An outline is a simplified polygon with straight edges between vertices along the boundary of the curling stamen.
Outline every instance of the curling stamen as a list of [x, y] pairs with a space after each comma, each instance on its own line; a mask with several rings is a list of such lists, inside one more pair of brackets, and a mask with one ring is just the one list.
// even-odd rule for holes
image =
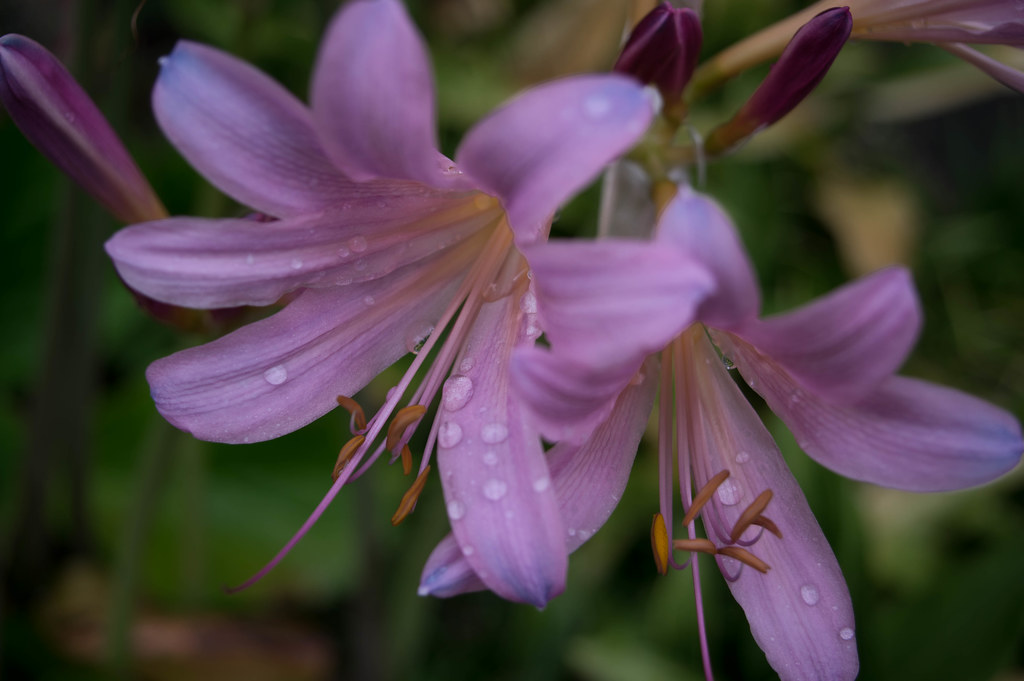
[[682, 526], [687, 526], [694, 521], [702, 508], [711, 498], [718, 488], [730, 475], [729, 470], [722, 470], [710, 479], [698, 493], [694, 498], [682, 521]]
[[783, 535], [775, 523], [765, 516], [761, 515], [754, 519], [751, 524], [762, 527], [773, 534], [780, 539], [782, 539]]
[[364, 410], [353, 398], [342, 395], [338, 395], [336, 398], [338, 404], [343, 408], [350, 412], [352, 424], [356, 431], [365, 431], [367, 424]]
[[332, 480], [336, 482], [342, 471], [365, 441], [364, 435], [356, 435], [345, 444], [341, 449], [334, 467], [332, 471]]
[[425, 405], [413, 404], [400, 409], [394, 416], [389, 427], [386, 439], [385, 449], [390, 451], [394, 449], [403, 437], [407, 428], [417, 422], [426, 412]]
[[429, 464], [419, 475], [409, 489], [404, 495], [398, 507], [391, 520], [392, 526], [397, 526], [414, 510], [419, 497], [425, 486], [430, 469]]
[[769, 565], [745, 549], [737, 546], [725, 546], [717, 549], [718, 554], [730, 557], [763, 573], [767, 573], [770, 569]]
[[730, 534], [730, 542], [736, 543], [743, 533], [760, 515], [765, 509], [772, 498], [773, 494], [770, 489], [766, 489], [745, 509], [735, 524]]

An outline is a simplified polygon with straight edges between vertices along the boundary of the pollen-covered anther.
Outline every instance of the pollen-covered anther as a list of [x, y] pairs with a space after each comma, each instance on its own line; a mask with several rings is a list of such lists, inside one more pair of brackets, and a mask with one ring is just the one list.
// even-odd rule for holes
[[705, 553], [711, 555], [716, 555], [717, 549], [713, 542], [707, 539], [701, 538], [695, 538], [693, 539], [679, 539], [673, 540], [673, 548], [676, 550]]
[[734, 546], [726, 546], [717, 548], [717, 553], [737, 560], [757, 570], [762, 573], [767, 573], [770, 568], [769, 565], [742, 547]]
[[735, 524], [730, 534], [730, 541], [734, 543], [737, 542], [745, 530], [758, 518], [765, 509], [772, 498], [773, 494], [771, 490], [766, 489], [745, 509]]
[[336, 481], [345, 467], [359, 448], [364, 442], [366, 438], [362, 435], [356, 435], [345, 444], [341, 449], [332, 472], [332, 479]]
[[662, 575], [667, 574], [669, 563], [669, 542], [667, 528], [664, 518], [661, 513], [656, 513], [653, 517], [651, 528], [651, 542], [654, 559], [658, 573]]
[[750, 524], [762, 527], [770, 532], [780, 539], [784, 538], [780, 530], [774, 522], [765, 516], [761, 515], [754, 519]]
[[336, 398], [337, 403], [343, 408], [350, 412], [354, 426], [357, 431], [363, 431], [367, 426], [364, 409], [353, 398], [342, 395], [338, 395]]
[[396, 447], [404, 435], [407, 428], [420, 420], [426, 411], [425, 405], [409, 405], [398, 411], [393, 418], [389, 426], [387, 435], [385, 448], [390, 451]]
[[407, 444], [403, 446], [401, 453], [401, 461], [404, 476], [410, 474], [412, 469], [412, 452]]
[[694, 521], [702, 508], [711, 498], [718, 488], [730, 475], [729, 470], [722, 470], [710, 479], [701, 489], [694, 498], [682, 521], [683, 527], [687, 526]]
[[397, 526], [414, 510], [419, 497], [425, 486], [431, 467], [428, 465], [419, 475], [409, 489], [404, 495], [396, 511], [392, 517], [391, 522], [393, 526]]

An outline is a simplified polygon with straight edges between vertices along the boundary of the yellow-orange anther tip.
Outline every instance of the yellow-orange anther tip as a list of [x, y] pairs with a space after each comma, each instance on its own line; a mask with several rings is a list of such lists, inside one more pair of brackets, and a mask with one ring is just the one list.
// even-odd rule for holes
[[358, 430], [362, 430], [366, 428], [367, 424], [364, 410], [355, 399], [339, 394], [336, 398], [337, 403], [352, 414], [354, 424]]
[[766, 573], [770, 570], [770, 566], [762, 560], [743, 548], [735, 546], [718, 547], [718, 553], [732, 558], [741, 562], [757, 570], [762, 573]]
[[664, 518], [661, 513], [657, 513], [653, 516], [651, 528], [651, 538], [652, 550], [657, 570], [659, 574], [663, 575], [667, 574], [669, 563], [669, 543], [668, 532]]
[[345, 467], [365, 440], [365, 436], [357, 435], [348, 441], [341, 449], [332, 472], [332, 480], [336, 481]]
[[414, 510], [419, 497], [425, 486], [431, 467], [428, 465], [419, 475], [414, 482], [403, 496], [398, 508], [392, 517], [391, 522], [393, 526], [397, 526]]
[[771, 489], [766, 489], [746, 508], [737, 520], [730, 534], [730, 540], [735, 543], [749, 526], [755, 522], [755, 521], [765, 509], [773, 496]]
[[399, 410], [395, 415], [390, 423], [386, 439], [385, 448], [390, 451], [396, 446], [404, 434], [406, 429], [421, 418], [426, 411], [425, 405], [409, 405]]
[[402, 447], [401, 459], [404, 476], [410, 474], [412, 469], [412, 452], [407, 444]]
[[702, 487], [694, 498], [682, 521], [682, 525], [685, 527], [691, 524], [696, 518], [702, 508], [711, 498], [720, 485], [730, 476], [730, 471], [726, 470], [721, 471], [714, 476]]

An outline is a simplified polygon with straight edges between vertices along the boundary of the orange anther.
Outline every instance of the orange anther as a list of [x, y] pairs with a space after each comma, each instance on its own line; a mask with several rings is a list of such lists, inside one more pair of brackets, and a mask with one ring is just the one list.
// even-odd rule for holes
[[696, 495], [690, 507], [684, 516], [682, 523], [684, 527], [692, 523], [704, 505], [707, 503], [718, 488], [730, 475], [729, 470], [722, 470], [710, 479]]
[[653, 517], [651, 529], [651, 539], [652, 549], [657, 570], [659, 574], [663, 575], [667, 574], [669, 563], [669, 544], [667, 528], [664, 518], [661, 513], [656, 513]]
[[337, 403], [352, 414], [354, 424], [357, 430], [362, 430], [366, 428], [367, 424], [364, 410], [353, 398], [342, 395], [338, 395], [336, 398]]
[[713, 542], [707, 539], [701, 538], [693, 539], [677, 539], [673, 541], [673, 548], [677, 550], [705, 553], [711, 555], [715, 555], [717, 550]]
[[735, 524], [730, 534], [730, 540], [735, 543], [744, 532], [760, 515], [765, 509], [772, 498], [773, 494], [770, 489], [766, 489], [745, 509]]
[[343, 446], [340, 451], [335, 465], [332, 472], [332, 479], [336, 481], [340, 475], [342, 471], [365, 440], [365, 437], [361, 435], [356, 435]]
[[419, 475], [409, 489], [404, 495], [398, 507], [391, 520], [392, 526], [397, 526], [414, 510], [419, 496], [422, 492], [425, 486], [430, 468], [429, 464]]
[[402, 447], [401, 457], [402, 467], [404, 475], [408, 475], [412, 469], [412, 452], [407, 444]]
[[732, 546], [725, 546], [717, 549], [718, 553], [735, 559], [763, 573], [767, 573], [770, 568], [768, 564], [758, 558], [742, 547]]
[[782, 540], [782, 534], [776, 524], [768, 518], [762, 515], [754, 519], [751, 524], [761, 526]]
[[393, 418], [388, 430], [385, 448], [391, 452], [403, 436], [407, 428], [419, 420], [426, 411], [425, 405], [410, 405], [398, 411]]

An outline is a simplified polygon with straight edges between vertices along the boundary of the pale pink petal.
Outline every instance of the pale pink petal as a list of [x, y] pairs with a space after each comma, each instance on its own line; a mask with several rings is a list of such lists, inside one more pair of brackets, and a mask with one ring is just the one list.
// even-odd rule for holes
[[337, 395], [352, 395], [406, 352], [409, 326], [415, 320], [437, 318], [459, 281], [437, 276], [414, 265], [387, 278], [343, 288], [305, 291], [282, 311], [262, 321], [250, 324], [216, 341], [171, 355], [151, 364], [147, 373], [156, 407], [170, 423], [200, 439], [232, 443], [253, 442], [274, 438], [298, 429], [337, 406]]
[[522, 334], [517, 296], [509, 296], [483, 305], [471, 330], [458, 365], [469, 368], [446, 384], [438, 413], [437, 457], [449, 516], [456, 539], [468, 564], [489, 589], [506, 599], [542, 606], [564, 589], [567, 565], [564, 532], [539, 434], [528, 423], [521, 405], [509, 392], [507, 374], [509, 353]]
[[181, 40], [170, 55], [164, 58], [152, 98], [155, 116], [163, 131], [182, 155], [213, 184], [240, 202], [266, 214], [281, 217], [318, 210], [352, 195], [376, 195], [385, 190], [374, 187], [360, 188], [344, 178], [326, 158], [313, 127], [311, 115], [304, 105], [277, 83], [247, 63], [211, 47]]
[[774, 494], [763, 514], [776, 523], [782, 538], [753, 526], [739, 537], [748, 550], [771, 567], [766, 575], [725, 556], [716, 558], [727, 578], [738, 577], [728, 585], [747, 616], [753, 636], [782, 681], [846, 680], [856, 678], [858, 664], [852, 604], [841, 570], [801, 491], [771, 437], [703, 334], [693, 334], [682, 393], [686, 419], [679, 437], [696, 469], [695, 481], [698, 488], [723, 469], [731, 473], [701, 513], [708, 536], [720, 546], [730, 543], [729, 534], [742, 513], [764, 489]]
[[697, 307], [713, 289], [713, 283], [704, 267], [678, 249], [651, 242], [608, 239], [595, 242], [558, 241], [545, 243], [524, 251], [532, 269], [540, 322], [555, 352], [576, 362], [593, 366], [618, 365], [631, 361], [638, 367], [643, 357], [659, 350], [693, 322]]
[[332, 159], [349, 177], [361, 181], [378, 178], [409, 179], [434, 184], [441, 178], [444, 159], [437, 150], [433, 80], [426, 48], [404, 7], [398, 0], [354, 0], [343, 7], [332, 21], [322, 42], [312, 82], [313, 115]]
[[[921, 325], [921, 309], [909, 272], [903, 268], [888, 268], [852, 282], [794, 311], [748, 325], [737, 333], [764, 355], [769, 356], [810, 392], [831, 402], [852, 402], [865, 396], [881, 382], [897, 371], [913, 347]], [[746, 366], [739, 364], [742, 373]]]
[[854, 404], [833, 404], [804, 389], [777, 364], [757, 357], [755, 351], [741, 341], [733, 341], [731, 350], [743, 365], [747, 380], [792, 431], [802, 449], [818, 462], [843, 475], [881, 485], [922, 492], [961, 489], [990, 481], [1013, 469], [1024, 450], [1019, 422], [1006, 411], [959, 391], [918, 380], [896, 376], [883, 381], [874, 392]]
[[[645, 431], [656, 391], [657, 360], [652, 358], [644, 368], [651, 378], [630, 386], [622, 393], [608, 419], [580, 446], [561, 441], [548, 452], [550, 483], [554, 489], [565, 530], [566, 550], [572, 553], [600, 529], [617, 505], [624, 491], [639, 443]], [[446, 597], [486, 588], [466, 561], [452, 535], [448, 535], [432, 553], [423, 570], [419, 594]]]
[[680, 186], [677, 194], [664, 209], [657, 225], [656, 242], [672, 245], [702, 265], [711, 275], [715, 283], [715, 289], [699, 306], [697, 316], [702, 322], [715, 327], [730, 328], [755, 318], [760, 309], [760, 294], [753, 268], [732, 221], [717, 202], [687, 186]]
[[132, 288], [161, 301], [198, 308], [272, 304], [284, 294], [301, 287], [323, 288], [380, 278], [405, 265], [447, 249], [481, 229], [495, 225], [501, 214], [498, 206], [480, 208], [472, 195], [429, 192], [393, 197], [386, 201], [356, 200], [330, 211], [277, 221], [261, 222], [245, 219], [176, 218], [136, 225], [118, 232], [105, 245], [122, 278]]
[[599, 174], [605, 165], [631, 148], [644, 133], [653, 116], [652, 104], [637, 82], [625, 76], [609, 74], [574, 77], [539, 86], [520, 95], [479, 123], [467, 134], [455, 156], [460, 169], [489, 192], [502, 198], [518, 243], [527, 243], [541, 236], [558, 207]]
[[1024, 92], [1024, 72], [1002, 63], [976, 50], [961, 44], [949, 43], [940, 46], [948, 51], [977, 67], [999, 82], [1018, 92]]

